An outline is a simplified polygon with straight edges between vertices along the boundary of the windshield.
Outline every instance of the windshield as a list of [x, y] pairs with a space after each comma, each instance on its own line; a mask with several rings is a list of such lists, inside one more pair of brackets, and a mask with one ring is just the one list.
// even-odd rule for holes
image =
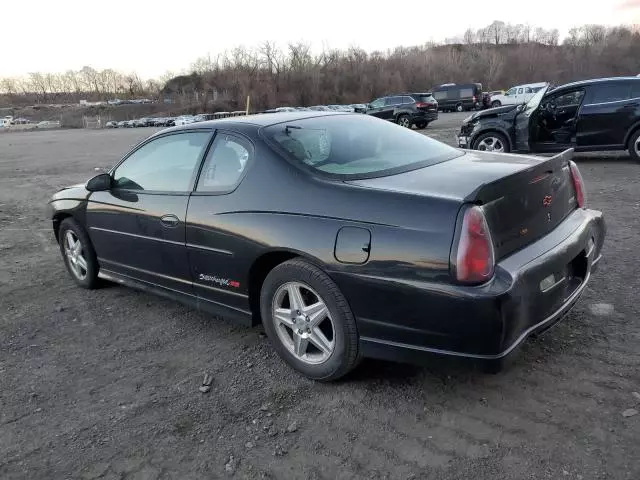
[[366, 178], [389, 175], [427, 166], [461, 156], [462, 152], [447, 145], [419, 133], [393, 123], [369, 116], [340, 115], [309, 118], [274, 125], [264, 128], [263, 132], [269, 140], [274, 141], [287, 156], [300, 164], [327, 176], [353, 178]]
[[530, 98], [526, 105], [525, 110], [529, 111], [534, 110], [538, 107], [543, 97], [548, 90], [549, 86], [548, 85], [541, 88], [536, 92], [534, 96]]

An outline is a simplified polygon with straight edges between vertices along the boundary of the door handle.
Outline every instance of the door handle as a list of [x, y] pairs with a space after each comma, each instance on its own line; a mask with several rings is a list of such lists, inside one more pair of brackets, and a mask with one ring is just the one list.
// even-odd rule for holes
[[164, 214], [160, 219], [160, 223], [164, 226], [168, 228], [174, 228], [178, 226], [179, 224], [179, 219], [176, 215], [172, 214]]

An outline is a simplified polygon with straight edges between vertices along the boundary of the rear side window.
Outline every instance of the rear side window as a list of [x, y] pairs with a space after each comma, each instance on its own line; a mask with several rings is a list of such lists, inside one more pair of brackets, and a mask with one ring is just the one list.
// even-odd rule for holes
[[445, 91], [437, 91], [433, 93], [433, 97], [438, 101], [445, 100], [447, 99], [447, 92]]
[[411, 104], [415, 103], [414, 99], [413, 98], [408, 96], [404, 96], [403, 98], [402, 96], [402, 103], [405, 104]]
[[216, 137], [212, 146], [208, 154], [198, 180], [197, 191], [202, 192], [226, 192], [232, 190], [238, 183], [246, 167], [250, 157], [252, 149], [250, 143], [243, 138], [234, 135], [223, 133], [219, 133]]
[[460, 98], [469, 98], [473, 96], [474, 94], [474, 93], [473, 89], [470, 88], [460, 89]]
[[632, 98], [640, 98], [640, 81], [634, 81], [631, 83], [632, 89], [631, 99]]
[[395, 105], [403, 104], [402, 97], [398, 96], [394, 96], [392, 97], [387, 97], [386, 101], [386, 105], [388, 106]]
[[618, 82], [601, 85], [593, 85], [592, 88], [593, 89], [591, 103], [595, 104], [600, 103], [612, 102], [624, 100], [631, 98], [631, 85], [626, 82]]
[[346, 178], [363, 178], [387, 175], [422, 167], [457, 157], [464, 153], [445, 144], [392, 123], [369, 116], [332, 116], [305, 119], [288, 123], [277, 124], [264, 128], [263, 132], [269, 140], [273, 141], [285, 156], [305, 167], [327, 176]]

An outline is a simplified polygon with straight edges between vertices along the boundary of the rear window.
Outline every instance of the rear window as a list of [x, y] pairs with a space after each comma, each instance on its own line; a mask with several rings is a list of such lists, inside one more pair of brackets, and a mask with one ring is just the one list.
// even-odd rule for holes
[[305, 167], [327, 176], [346, 178], [368, 178], [389, 175], [427, 166], [461, 156], [462, 152], [426, 136], [395, 124], [369, 116], [326, 116], [276, 124], [263, 129], [263, 133], [290, 159]]

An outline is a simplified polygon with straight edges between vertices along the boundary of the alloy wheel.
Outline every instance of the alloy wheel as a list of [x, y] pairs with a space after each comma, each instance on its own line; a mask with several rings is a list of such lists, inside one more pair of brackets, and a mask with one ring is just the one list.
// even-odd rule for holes
[[492, 136], [483, 138], [478, 144], [477, 150], [484, 151], [499, 152], [504, 152], [505, 150], [502, 140], [496, 137], [490, 137]]
[[402, 117], [401, 116], [398, 122], [399, 125], [406, 128], [410, 128], [411, 125], [410, 122], [409, 118], [405, 116]]
[[635, 149], [636, 156], [640, 157], [640, 136], [637, 137], [634, 146], [634, 151]]
[[272, 317], [277, 335], [284, 346], [299, 360], [308, 364], [321, 364], [328, 360], [335, 348], [335, 326], [325, 302], [316, 292], [307, 285], [299, 282], [288, 282], [278, 288], [274, 296], [272, 304]]
[[87, 277], [88, 267], [87, 261], [84, 255], [82, 244], [76, 234], [71, 230], [67, 230], [65, 234], [64, 247], [65, 254], [72, 272], [79, 280], [83, 280]]

